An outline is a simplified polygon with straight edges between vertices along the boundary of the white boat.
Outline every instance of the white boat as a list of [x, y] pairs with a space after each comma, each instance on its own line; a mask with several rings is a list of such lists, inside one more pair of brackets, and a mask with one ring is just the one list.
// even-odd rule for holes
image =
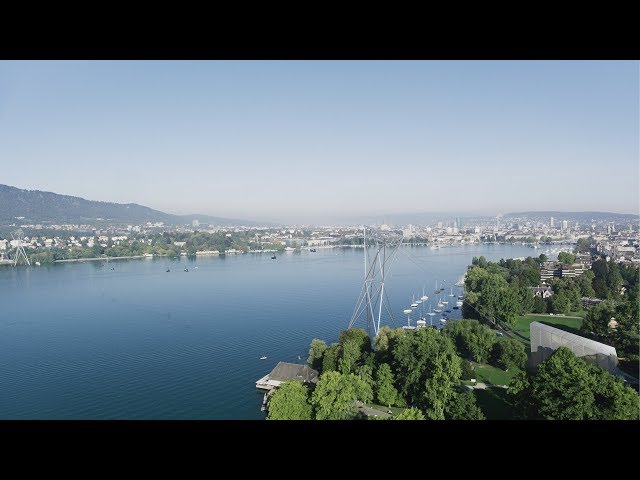
[[465, 275], [461, 276], [459, 280], [455, 284], [455, 286], [460, 287], [464, 287], [465, 278], [466, 276], [466, 272]]
[[410, 314], [412, 313], [412, 309], [406, 309], [402, 311], [404, 312], [402, 313], [406, 314]]
[[266, 360], [267, 358], [267, 356], [264, 356], [260, 357], [260, 360]]
[[443, 312], [442, 311], [441, 309], [435, 309], [432, 311], [439, 313]]
[[447, 320], [446, 318], [442, 318], [441, 317], [440, 322], [444, 324], [445, 322], [446, 324]]
[[461, 307], [463, 305], [463, 301], [461, 300], [457, 300], [456, 302], [456, 306]]
[[423, 293], [421, 297], [420, 296], [420, 300], [424, 302], [425, 301], [429, 298], [428, 297], [425, 293], [424, 291], [425, 289], [423, 285]]
[[451, 290], [449, 296], [450, 297], [454, 297], [455, 295], [453, 293], [452, 288], [451, 286]]

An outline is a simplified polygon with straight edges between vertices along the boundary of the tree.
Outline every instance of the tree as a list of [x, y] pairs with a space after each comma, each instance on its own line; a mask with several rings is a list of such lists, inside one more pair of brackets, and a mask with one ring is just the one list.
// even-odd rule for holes
[[507, 393], [514, 407], [514, 411], [517, 418], [524, 419], [536, 419], [540, 418], [535, 401], [532, 395], [531, 383], [532, 379], [532, 375], [525, 371], [520, 371], [517, 375], [512, 378], [508, 388]]
[[485, 416], [481, 410], [477, 405], [475, 396], [472, 391], [468, 390], [451, 396], [445, 406], [445, 418], [449, 420], [484, 420]]
[[553, 313], [569, 314], [571, 307], [571, 299], [566, 291], [561, 291], [554, 294], [551, 300], [551, 306]]
[[595, 293], [594, 289], [592, 285], [595, 278], [595, 274], [590, 270], [586, 270], [583, 274], [576, 278], [576, 285], [580, 291], [580, 295], [586, 297], [594, 297]]
[[356, 343], [360, 352], [363, 353], [371, 351], [371, 342], [370, 338], [368, 334], [364, 329], [360, 328], [351, 328], [340, 331], [339, 342], [342, 346], [348, 341], [352, 341]]
[[341, 343], [341, 355], [339, 356], [338, 367], [339, 371], [344, 374], [348, 374], [354, 371], [361, 354], [360, 345], [356, 339], [350, 338], [342, 342]]
[[415, 405], [421, 408], [430, 419], [444, 419], [444, 406], [449, 397], [455, 394], [455, 388], [459, 383], [461, 372], [460, 359], [456, 354], [452, 341], [448, 336], [439, 334], [437, 330], [429, 328], [424, 328], [407, 333], [399, 338], [393, 352], [393, 364], [400, 392], [409, 405]]
[[[355, 388], [356, 399], [364, 403], [368, 403], [372, 402], [374, 397], [373, 392], [372, 382], [371, 374], [367, 372], [363, 376], [359, 375], [351, 374], [347, 375], [347, 380], [353, 384]], [[369, 367], [360, 367], [366, 369]], [[367, 379], [367, 374], [369, 375]]]
[[400, 405], [402, 402], [400, 395], [394, 385], [394, 378], [390, 366], [386, 363], [381, 363], [376, 372], [375, 392], [377, 399], [380, 404], [392, 406]]
[[510, 368], [524, 368], [527, 358], [527, 356], [523, 344], [515, 339], [503, 337], [498, 339], [493, 346], [492, 353], [492, 363], [496, 366], [506, 371]]
[[411, 408], [405, 409], [400, 413], [392, 417], [391, 416], [391, 420], [426, 420], [424, 415], [416, 406]]
[[547, 302], [540, 296], [534, 295], [532, 311], [534, 313], [546, 313], [547, 311]]
[[587, 367], [584, 361], [577, 358], [567, 347], [559, 347], [549, 358], [540, 364], [538, 372], [531, 383], [534, 400], [540, 413], [544, 418], [560, 420], [573, 420], [588, 419], [593, 417], [594, 399]]
[[397, 328], [393, 330], [388, 326], [383, 326], [379, 331], [377, 336], [374, 338], [375, 354], [379, 363], [388, 363], [390, 360], [390, 353], [393, 348], [395, 342], [398, 337], [404, 334], [404, 330], [401, 328]]
[[488, 263], [485, 257], [483, 256], [478, 257], [473, 257], [472, 260], [472, 265], [475, 265], [482, 269], [486, 268]]
[[560, 252], [558, 255], [558, 261], [562, 263], [562, 264], [566, 264], [570, 265], [574, 263], [576, 258], [573, 254], [566, 252]]
[[620, 269], [617, 263], [610, 261], [608, 264], [608, 273], [606, 281], [608, 292], [607, 298], [614, 299], [618, 299], [620, 295], [620, 291], [622, 284], [622, 276], [620, 272]]
[[482, 325], [476, 320], [460, 320], [452, 324], [446, 326], [444, 332], [453, 339], [458, 354], [462, 357], [472, 356], [474, 360], [480, 363], [485, 363], [489, 358], [493, 345], [496, 340], [496, 335], [491, 329], [484, 325]]
[[589, 253], [592, 244], [596, 242], [594, 240], [591, 236], [587, 238], [582, 238], [578, 239], [576, 245], [574, 249], [574, 253]]
[[269, 397], [268, 406], [268, 420], [312, 420], [312, 408], [309, 402], [309, 391], [307, 387], [296, 381], [283, 382], [274, 393]]
[[322, 372], [334, 371], [338, 371], [338, 359], [340, 355], [341, 349], [340, 344], [334, 343], [326, 349], [323, 359], [322, 364]]
[[596, 305], [589, 309], [583, 321], [581, 330], [587, 333], [593, 333], [599, 336], [604, 337], [609, 334], [609, 321], [616, 316], [616, 309], [614, 304], [609, 301], [605, 301]]
[[547, 261], [548, 261], [548, 257], [544, 254], [540, 254], [538, 258], [538, 259], [541, 264]]
[[335, 371], [327, 371], [321, 375], [311, 396], [311, 401], [315, 414], [316, 419], [321, 420], [339, 420], [352, 419], [356, 416], [357, 410], [355, 404], [357, 399], [356, 388], [351, 376], [343, 375]]
[[352, 328], [341, 331], [339, 339], [339, 343], [342, 347], [338, 363], [338, 369], [343, 373], [350, 373], [354, 372], [356, 367], [360, 365], [364, 355], [371, 352], [371, 344], [370, 337], [364, 329], [358, 328]]
[[533, 375], [522, 372], [513, 379], [509, 387], [509, 394], [520, 416], [529, 419], [538, 418], [568, 420], [573, 419], [639, 419], [639, 397], [637, 392], [624, 384], [621, 379], [613, 376], [606, 371], [577, 357], [567, 347], [559, 347], [549, 358], [540, 364], [537, 374]]
[[588, 366], [594, 378], [594, 383], [593, 390], [595, 401], [595, 408], [594, 417], [598, 419], [610, 420], [619, 419], [628, 419], [639, 420], [639, 398], [637, 392], [628, 386], [624, 384], [622, 380], [609, 374], [604, 370], [594, 365], [590, 364]]
[[322, 368], [323, 357], [328, 347], [324, 341], [317, 339], [313, 339], [310, 346], [309, 355], [307, 362], [310, 367], [321, 372]]
[[463, 380], [470, 380], [474, 378], [475, 378], [475, 373], [472, 365], [471, 362], [465, 359], [462, 359], [461, 364], [461, 377], [459, 377]]
[[530, 289], [526, 286], [522, 286], [512, 285], [512, 287], [516, 292], [518, 300], [518, 312], [520, 315], [524, 315], [532, 311], [534, 304], [534, 298], [535, 296]]

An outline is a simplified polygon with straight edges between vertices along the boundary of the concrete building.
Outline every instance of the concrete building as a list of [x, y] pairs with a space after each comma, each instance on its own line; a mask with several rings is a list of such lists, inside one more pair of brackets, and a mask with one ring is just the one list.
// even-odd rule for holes
[[529, 367], [535, 369], [538, 365], [549, 357], [558, 348], [562, 346], [568, 348], [578, 357], [597, 365], [611, 373], [615, 373], [617, 370], [618, 360], [617, 353], [614, 347], [547, 325], [537, 322], [531, 322], [530, 327], [531, 355], [529, 362]]
[[584, 269], [583, 265], [579, 263], [575, 263], [571, 265], [564, 265], [559, 262], [552, 262], [544, 262], [540, 269], [541, 281], [545, 282], [554, 277], [562, 278], [563, 277], [575, 277], [584, 274]]

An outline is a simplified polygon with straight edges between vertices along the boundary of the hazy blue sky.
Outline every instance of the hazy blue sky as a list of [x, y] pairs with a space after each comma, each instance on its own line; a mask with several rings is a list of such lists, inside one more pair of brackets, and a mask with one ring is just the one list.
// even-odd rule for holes
[[200, 213], [247, 219], [298, 220], [405, 212], [447, 211], [494, 214], [525, 210], [594, 210], [630, 213], [639, 211], [639, 61], [193, 61], [0, 61], [0, 183], [73, 195], [96, 200], [139, 203], [172, 213]]

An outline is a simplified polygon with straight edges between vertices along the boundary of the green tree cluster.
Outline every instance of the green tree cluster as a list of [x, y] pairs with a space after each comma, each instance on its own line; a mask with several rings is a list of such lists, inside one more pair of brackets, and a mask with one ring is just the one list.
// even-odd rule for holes
[[536, 374], [522, 372], [510, 382], [508, 393], [521, 418], [561, 420], [612, 419], [639, 419], [640, 411], [639, 397], [637, 392], [606, 371], [577, 357], [567, 347], [559, 347], [548, 359], [541, 363]]
[[312, 407], [310, 401], [309, 388], [296, 381], [283, 382], [274, 393], [269, 397], [268, 406], [268, 420], [312, 420]]

